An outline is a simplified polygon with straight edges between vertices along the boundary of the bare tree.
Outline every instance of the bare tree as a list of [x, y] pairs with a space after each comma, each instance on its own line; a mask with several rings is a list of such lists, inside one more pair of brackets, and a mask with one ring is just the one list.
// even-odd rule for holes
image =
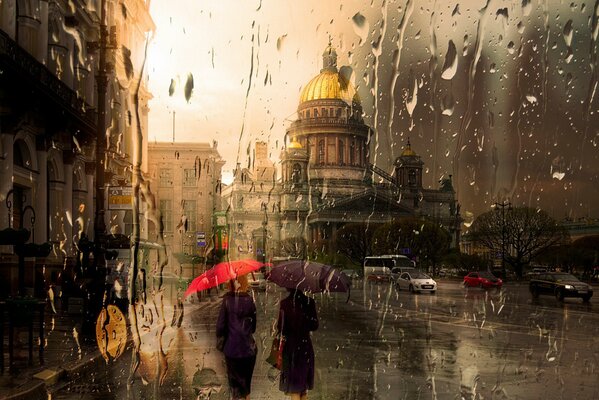
[[294, 258], [305, 259], [306, 257], [307, 244], [305, 239], [302, 237], [291, 237], [281, 241], [281, 252], [283, 256]]
[[372, 254], [372, 240], [374, 232], [378, 225], [361, 223], [349, 223], [341, 227], [337, 232], [337, 248], [339, 252], [343, 254], [349, 259], [358, 264], [362, 264], [364, 258]]
[[531, 262], [536, 257], [553, 246], [569, 242], [569, 235], [567, 231], [543, 210], [526, 207], [516, 207], [503, 214], [496, 211], [490, 211], [479, 216], [473, 224], [470, 230], [470, 234], [474, 242], [488, 248], [493, 255], [502, 254], [506, 264], [510, 265], [518, 276], [522, 277], [523, 267]]

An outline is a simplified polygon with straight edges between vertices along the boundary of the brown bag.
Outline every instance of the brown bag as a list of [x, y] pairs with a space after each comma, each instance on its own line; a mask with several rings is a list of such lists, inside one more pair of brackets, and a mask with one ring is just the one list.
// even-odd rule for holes
[[282, 334], [283, 328], [283, 322], [282, 315], [280, 315], [281, 321], [280, 331], [273, 339], [269, 355], [265, 361], [275, 368], [280, 370], [282, 366], [282, 353], [284, 345], [285, 340]]
[[282, 365], [282, 352], [284, 344], [284, 339], [282, 336], [278, 336], [273, 339], [269, 355], [265, 361], [275, 368], [280, 370]]

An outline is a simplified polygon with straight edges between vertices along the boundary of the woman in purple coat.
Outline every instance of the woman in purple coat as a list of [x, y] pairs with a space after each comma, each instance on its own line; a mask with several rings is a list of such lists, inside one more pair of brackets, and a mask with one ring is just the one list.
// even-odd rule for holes
[[314, 352], [311, 339], [311, 331], [318, 329], [318, 319], [314, 300], [306, 296], [300, 291], [290, 289], [290, 295], [281, 301], [277, 328], [282, 333], [285, 340], [283, 348], [282, 364], [279, 387], [281, 391], [290, 396], [292, 400], [299, 399], [303, 400], [307, 399], [307, 391], [314, 387]]
[[223, 350], [227, 368], [228, 381], [232, 399], [250, 399], [251, 381], [255, 364], [257, 351], [253, 335], [256, 329], [256, 308], [252, 297], [247, 293], [248, 285], [247, 275], [237, 277], [237, 281], [230, 281], [230, 291], [224, 296], [217, 322], [216, 329], [216, 337], [226, 337]]

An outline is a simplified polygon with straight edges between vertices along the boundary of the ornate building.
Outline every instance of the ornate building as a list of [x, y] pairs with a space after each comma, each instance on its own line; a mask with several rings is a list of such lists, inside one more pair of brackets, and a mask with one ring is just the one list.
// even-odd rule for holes
[[[277, 255], [285, 239], [302, 238], [309, 243], [323, 243], [333, 251], [338, 229], [350, 222], [382, 223], [406, 217], [428, 217], [445, 226], [452, 235], [454, 248], [459, 241], [460, 217], [451, 178], [444, 179], [439, 189], [424, 189], [422, 183], [423, 160], [412, 150], [409, 140], [394, 165], [391, 175], [370, 163], [371, 130], [363, 120], [360, 98], [351, 83], [337, 68], [337, 54], [330, 44], [323, 54], [323, 69], [302, 89], [297, 110], [297, 118], [286, 131], [287, 145], [280, 155], [281, 169], [280, 179], [270, 178], [264, 183], [253, 171], [241, 170], [232, 185], [222, 193], [229, 208], [233, 241], [236, 233], [254, 238], [253, 243], [258, 246], [264, 235], [270, 244], [265, 247], [270, 255]], [[249, 202], [244, 199], [258, 196], [262, 200]], [[250, 233], [242, 230], [252, 220]], [[262, 227], [257, 223], [262, 220]]]
[[[140, 75], [144, 54], [146, 35], [155, 28], [149, 13], [149, 2], [142, 0], [92, 0], [73, 7], [62, 0], [34, 1], [9, 0], [0, 2], [0, 130], [0, 229], [23, 227], [31, 231], [30, 243], [50, 243], [52, 249], [47, 257], [27, 260], [26, 287], [41, 287], [43, 269], [46, 275], [73, 263], [78, 240], [83, 232], [93, 238], [96, 174], [96, 143], [100, 108], [98, 90], [100, 28], [101, 4], [105, 4], [107, 29], [105, 118], [107, 145], [105, 150], [106, 182], [107, 186], [130, 187], [133, 156], [144, 151], [143, 146], [147, 144], [147, 102], [150, 96], [146, 88], [146, 79]], [[121, 209], [111, 211], [107, 202], [106, 225], [110, 229], [126, 233], [127, 210]], [[12, 245], [0, 246], [2, 262], [13, 267], [17, 261]], [[16, 268], [3, 269], [3, 282], [9, 282], [6, 293], [14, 291]], [[134, 145], [138, 134], [144, 137], [141, 149]], [[137, 88], [139, 97], [135, 102]]]

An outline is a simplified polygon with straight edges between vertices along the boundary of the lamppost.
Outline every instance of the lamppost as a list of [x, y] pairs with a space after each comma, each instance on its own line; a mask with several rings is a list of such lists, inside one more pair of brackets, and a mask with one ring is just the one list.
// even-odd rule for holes
[[501, 212], [501, 246], [502, 248], [501, 253], [501, 257], [502, 271], [504, 280], [506, 275], [505, 260], [505, 236], [506, 232], [505, 225], [505, 215], [506, 207], [508, 211], [512, 211], [512, 204], [508, 201], [503, 200], [501, 203], [495, 202], [493, 206], [496, 212]]

